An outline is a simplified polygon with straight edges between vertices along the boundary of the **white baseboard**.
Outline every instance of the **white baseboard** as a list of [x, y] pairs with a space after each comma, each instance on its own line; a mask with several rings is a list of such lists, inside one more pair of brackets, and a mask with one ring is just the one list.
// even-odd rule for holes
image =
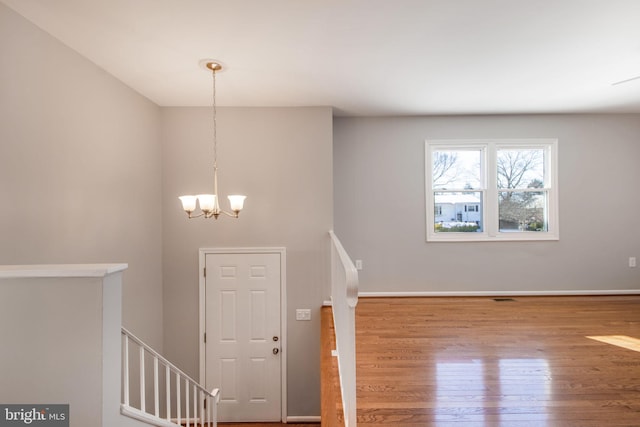
[[359, 292], [358, 296], [362, 298], [375, 297], [452, 297], [457, 296], [464, 297], [485, 296], [489, 297], [494, 296], [570, 296], [593, 295], [640, 295], [640, 289], [631, 289], [629, 290], [554, 290], [532, 291], [424, 291], [402, 292]]
[[321, 421], [321, 417], [319, 416], [288, 416], [286, 420], [288, 424], [289, 423], [320, 423]]

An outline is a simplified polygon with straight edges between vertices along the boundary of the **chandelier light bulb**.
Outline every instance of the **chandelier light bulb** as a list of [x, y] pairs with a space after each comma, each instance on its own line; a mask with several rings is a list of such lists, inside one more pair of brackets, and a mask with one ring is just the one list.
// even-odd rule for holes
[[197, 196], [200, 208], [204, 212], [211, 212], [215, 210], [217, 196], [210, 194], [201, 194]]
[[183, 208], [185, 212], [190, 213], [194, 211], [195, 211], [197, 198], [196, 196], [189, 195], [179, 197], [180, 201], [181, 200]]
[[243, 209], [244, 203], [246, 196], [242, 195], [230, 195], [226, 197], [228, 197], [230, 204], [231, 210], [235, 212], [239, 212]]

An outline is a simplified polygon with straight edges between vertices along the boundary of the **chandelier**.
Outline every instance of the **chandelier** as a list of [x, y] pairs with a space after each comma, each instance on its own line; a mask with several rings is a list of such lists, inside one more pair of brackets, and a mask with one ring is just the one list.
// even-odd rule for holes
[[[212, 101], [213, 151], [213, 194], [186, 195], [178, 197], [182, 203], [182, 207], [190, 219], [200, 217], [217, 219], [221, 213], [238, 219], [239, 214], [243, 207], [246, 196], [242, 195], [228, 195], [230, 206], [232, 212], [225, 211], [220, 208], [218, 196], [218, 179], [217, 174], [218, 170], [217, 161], [217, 127], [216, 116], [217, 112], [216, 103], [216, 72], [222, 69], [221, 63], [210, 60], [204, 60], [200, 63], [212, 72]], [[200, 214], [192, 215], [196, 209], [196, 204], [199, 204], [200, 210]]]

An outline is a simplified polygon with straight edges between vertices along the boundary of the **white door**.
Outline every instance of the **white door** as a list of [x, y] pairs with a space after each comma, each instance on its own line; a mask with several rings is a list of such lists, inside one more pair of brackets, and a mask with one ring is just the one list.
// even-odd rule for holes
[[218, 409], [218, 419], [224, 422], [281, 421], [281, 323], [280, 319], [281, 253], [250, 253], [216, 254], [207, 253], [205, 261], [206, 267], [205, 289], [206, 385], [208, 389], [219, 388], [221, 397]]

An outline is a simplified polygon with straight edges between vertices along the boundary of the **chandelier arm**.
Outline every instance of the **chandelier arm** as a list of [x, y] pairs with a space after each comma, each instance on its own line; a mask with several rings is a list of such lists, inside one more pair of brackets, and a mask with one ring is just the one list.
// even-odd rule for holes
[[239, 212], [235, 212], [231, 213], [224, 210], [220, 210], [220, 213], [222, 213], [226, 215], [234, 218], [238, 218], [239, 216]]
[[212, 211], [204, 214], [205, 219], [213, 218], [217, 220], [220, 214], [220, 212], [218, 211]]
[[205, 213], [201, 213], [197, 215], [192, 215], [192, 212], [186, 212], [188, 216], [189, 219], [199, 218], [200, 217], [205, 216]]

